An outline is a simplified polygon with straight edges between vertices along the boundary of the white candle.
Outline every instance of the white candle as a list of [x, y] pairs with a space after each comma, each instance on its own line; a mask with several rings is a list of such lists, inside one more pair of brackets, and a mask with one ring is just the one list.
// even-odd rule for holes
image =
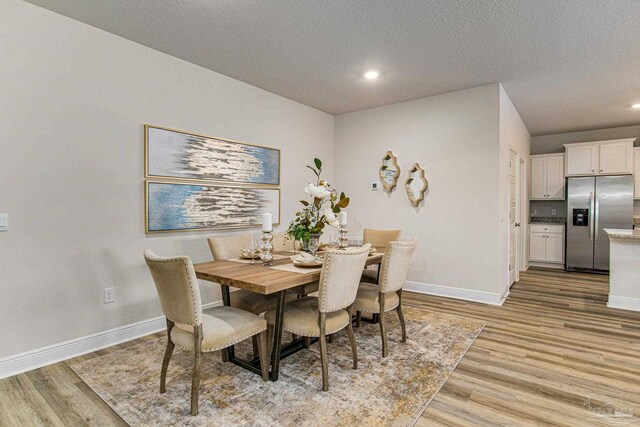
[[264, 232], [272, 232], [273, 230], [272, 218], [272, 214], [270, 213], [264, 213], [263, 215], [262, 230]]
[[341, 211], [338, 215], [338, 221], [341, 226], [347, 225], [347, 212], [345, 211]]

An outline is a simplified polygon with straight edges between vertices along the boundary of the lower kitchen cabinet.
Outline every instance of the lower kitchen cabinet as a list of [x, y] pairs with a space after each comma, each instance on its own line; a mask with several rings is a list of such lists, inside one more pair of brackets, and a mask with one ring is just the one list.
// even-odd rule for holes
[[564, 225], [546, 224], [531, 224], [529, 232], [530, 262], [537, 264], [558, 264], [558, 267], [564, 264]]

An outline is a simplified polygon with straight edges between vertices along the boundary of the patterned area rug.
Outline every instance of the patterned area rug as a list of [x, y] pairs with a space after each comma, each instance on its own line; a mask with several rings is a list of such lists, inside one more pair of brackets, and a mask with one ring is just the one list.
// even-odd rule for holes
[[[200, 394], [200, 414], [194, 418], [189, 415], [192, 353], [176, 348], [170, 364], [167, 379], [167, 394], [159, 394], [159, 373], [166, 341], [164, 337], [110, 353], [72, 366], [73, 370], [131, 426], [329, 426], [373, 425], [388, 426], [412, 426], [443, 385], [483, 328], [485, 322], [409, 307], [404, 308], [407, 325], [408, 341], [401, 344], [399, 323], [394, 311], [387, 316], [390, 356], [382, 358], [378, 325], [366, 323], [355, 330], [358, 352], [358, 370], [352, 370], [351, 353], [346, 331], [340, 331], [328, 345], [330, 390], [321, 392], [321, 368], [317, 343], [281, 361], [280, 381], [264, 383], [258, 376], [230, 363], [222, 363], [219, 352], [204, 354]], [[239, 355], [250, 351], [250, 340], [237, 347]]]

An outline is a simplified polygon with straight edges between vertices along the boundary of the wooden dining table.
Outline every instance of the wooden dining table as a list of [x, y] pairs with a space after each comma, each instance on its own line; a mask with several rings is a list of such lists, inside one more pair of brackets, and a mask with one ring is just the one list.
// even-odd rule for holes
[[[194, 266], [197, 278], [203, 280], [217, 283], [221, 285], [223, 305], [231, 306], [231, 294], [230, 287], [238, 288], [264, 295], [277, 294], [277, 301], [273, 345], [271, 353], [270, 370], [270, 378], [273, 382], [278, 380], [280, 360], [304, 348], [304, 339], [298, 339], [284, 347], [282, 346], [283, 320], [285, 309], [286, 292], [320, 281], [321, 268], [294, 268], [290, 256], [296, 254], [292, 251], [273, 252], [275, 257], [270, 266], [264, 266], [259, 259], [253, 264], [239, 259], [219, 260], [195, 264]], [[223, 359], [260, 375], [259, 359], [255, 357], [251, 360], [246, 360], [236, 357], [234, 345], [223, 350]], [[369, 255], [366, 261], [366, 266], [382, 263], [383, 252], [381, 248]]]

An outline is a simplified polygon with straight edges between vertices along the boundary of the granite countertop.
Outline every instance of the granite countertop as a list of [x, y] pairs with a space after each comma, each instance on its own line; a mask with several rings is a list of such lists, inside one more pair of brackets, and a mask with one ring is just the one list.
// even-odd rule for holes
[[605, 228], [604, 231], [609, 235], [610, 239], [625, 239], [636, 240], [640, 241], [640, 230], [618, 229], [611, 229]]
[[555, 216], [551, 217], [544, 217], [538, 216], [536, 217], [531, 217], [530, 220], [530, 224], [535, 223], [554, 224], [558, 224], [562, 225], [566, 224], [566, 218], [564, 217], [559, 217]]

